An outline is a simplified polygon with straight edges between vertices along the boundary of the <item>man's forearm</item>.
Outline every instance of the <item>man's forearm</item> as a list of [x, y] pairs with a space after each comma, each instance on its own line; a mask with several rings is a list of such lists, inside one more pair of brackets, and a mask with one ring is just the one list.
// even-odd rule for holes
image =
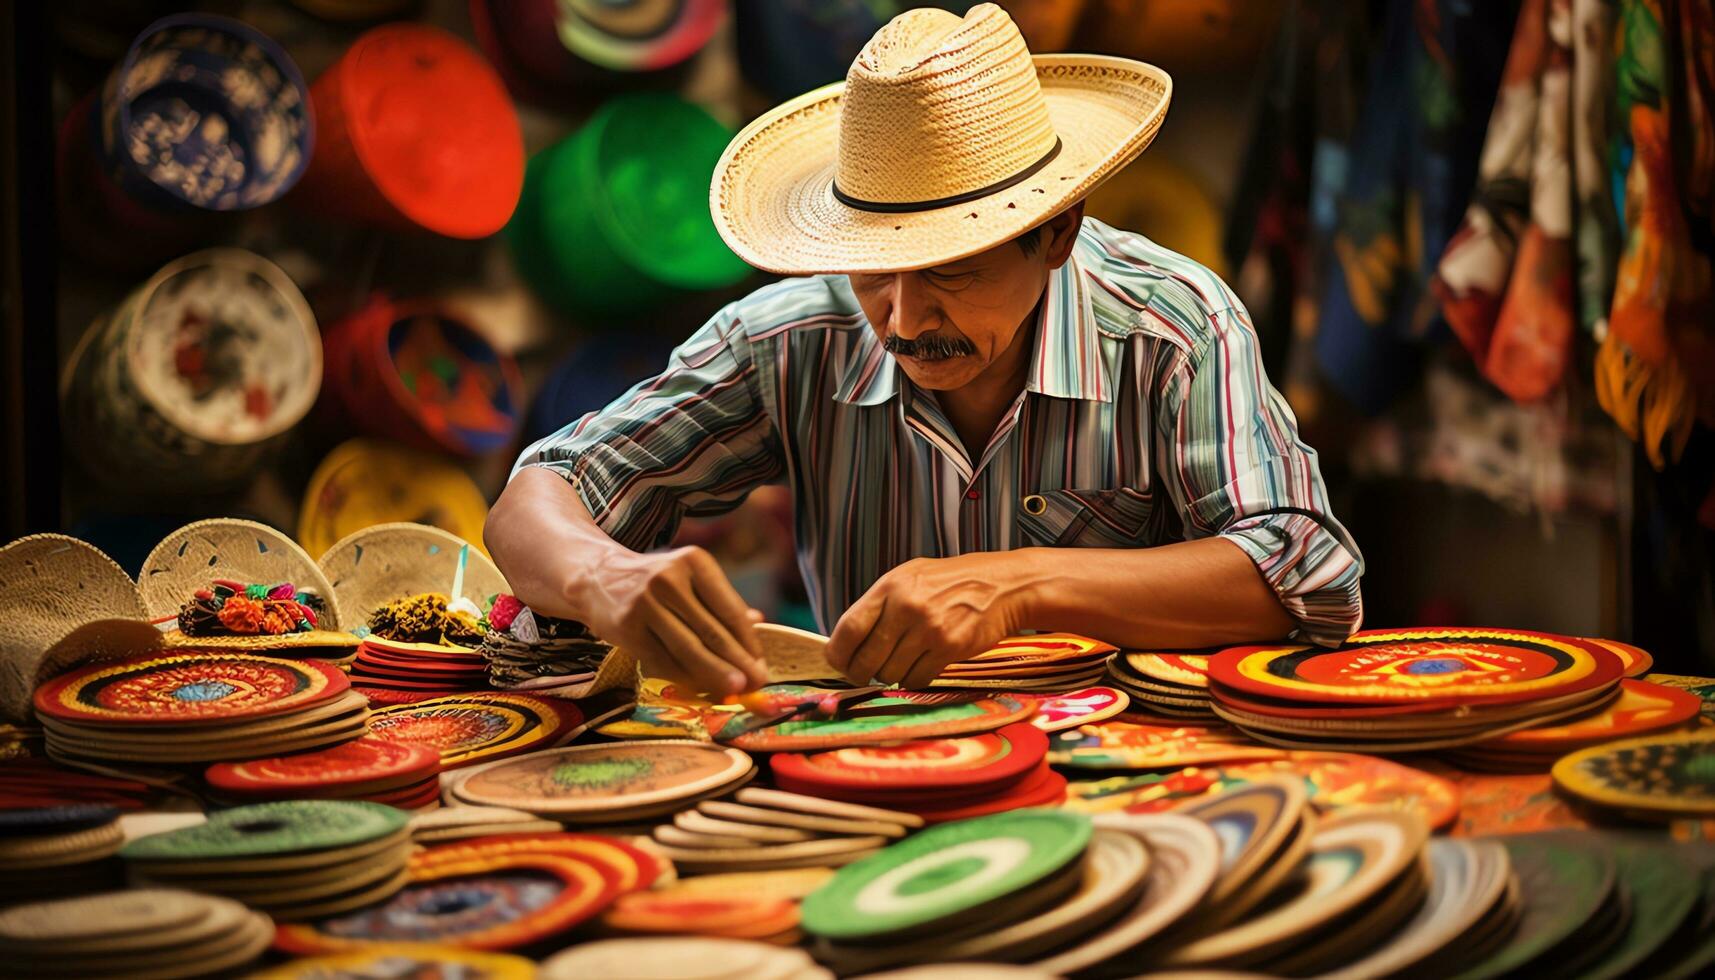
[[[484, 542], [514, 592], [530, 606], [552, 616], [587, 621], [594, 592], [592, 573], [610, 558], [631, 553], [600, 529], [569, 482], [563, 476], [543, 468], [526, 468], [514, 477], [490, 512], [484, 531]], [[576, 556], [576, 562], [545, 561], [550, 556], [561, 558]]]
[[1216, 537], [1142, 549], [1028, 548], [996, 556], [1008, 564], [1007, 577], [1019, 591], [1021, 619], [1032, 628], [1082, 633], [1125, 647], [1188, 648], [1275, 640], [1284, 637], [1295, 625], [1251, 559], [1233, 542]]

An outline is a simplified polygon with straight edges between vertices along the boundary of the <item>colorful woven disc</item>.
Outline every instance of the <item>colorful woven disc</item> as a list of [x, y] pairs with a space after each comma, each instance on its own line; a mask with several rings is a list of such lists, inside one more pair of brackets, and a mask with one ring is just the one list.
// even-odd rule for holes
[[834, 940], [871, 940], [928, 927], [1039, 884], [1081, 857], [1092, 833], [1089, 817], [1057, 810], [1022, 810], [936, 826], [840, 869], [829, 883], [806, 897], [801, 908], [804, 931]]
[[1621, 659], [1624, 676], [1631, 678], [1641, 677], [1652, 669], [1654, 661], [1651, 654], [1637, 646], [1613, 640], [1597, 638], [1583, 638], [1584, 642], [1602, 647], [1612, 652]]
[[460, 976], [485, 980], [532, 980], [537, 976], [536, 963], [525, 958], [501, 953], [482, 953], [445, 945], [394, 943], [368, 944], [358, 951], [304, 958], [248, 975], [254, 980], [332, 980], [336, 978], [374, 977], [378, 976], [427, 978]]
[[338, 695], [349, 688], [346, 676], [334, 666], [315, 661], [291, 661], [236, 654], [169, 652], [76, 670], [43, 684], [35, 693], [35, 708], [46, 715], [73, 722], [115, 725], [215, 722], [277, 714], [305, 708]]
[[1418, 629], [1357, 633], [1337, 650], [1303, 646], [1242, 647], [1222, 652], [1210, 659], [1210, 677], [1217, 683], [1252, 694], [1295, 701], [1346, 704], [1395, 704], [1431, 701], [1449, 703], [1500, 703], [1576, 693], [1610, 684], [1621, 677], [1622, 662], [1608, 650], [1565, 637], [1521, 631], [1478, 629]]
[[1208, 674], [1209, 655], [1199, 654], [1142, 653], [1130, 652], [1121, 655], [1126, 667], [1144, 676], [1184, 687], [1207, 688]]
[[141, 837], [126, 845], [120, 854], [127, 860], [201, 860], [257, 857], [354, 846], [383, 838], [405, 829], [409, 815], [392, 807], [360, 801], [298, 800], [259, 803], [211, 813], [205, 823], [172, 831]]
[[921, 790], [926, 788], [1003, 785], [1017, 780], [1041, 763], [1049, 745], [1045, 734], [1028, 723], [1019, 723], [994, 732], [956, 738], [920, 739], [890, 745], [851, 747], [810, 754], [777, 754], [769, 761], [776, 775], [788, 779], [800, 786], [877, 792]]
[[478, 770], [456, 785], [457, 796], [472, 804], [514, 807], [536, 813], [583, 813], [625, 810], [689, 798], [739, 780], [752, 770], [751, 759], [742, 751], [691, 741], [651, 741], [584, 745], [536, 753]]
[[1699, 731], [1612, 742], [1575, 752], [1557, 761], [1552, 771], [1554, 781], [1562, 790], [1605, 807], [1641, 811], [1715, 816], [1715, 732]]
[[1507, 750], [1552, 751], [1569, 752], [1578, 748], [1677, 726], [1695, 719], [1702, 709], [1703, 700], [1686, 691], [1641, 681], [1627, 679], [1622, 681], [1620, 698], [1600, 712], [1567, 722], [1515, 732], [1482, 745]]
[[872, 745], [903, 740], [973, 734], [993, 730], [1027, 719], [1035, 710], [1034, 703], [1006, 695], [975, 697], [904, 692], [899, 696], [879, 697], [854, 708], [846, 717], [794, 719], [725, 740], [733, 746], [752, 751], [804, 751], [860, 745]]
[[281, 925], [276, 937], [276, 948], [295, 953], [333, 952], [377, 942], [446, 942], [477, 950], [504, 950], [532, 944], [564, 931], [600, 912], [621, 892], [605, 867], [569, 854], [507, 853], [472, 857], [468, 846], [448, 845], [459, 853], [457, 860], [440, 860], [434, 847], [411, 858], [409, 884], [382, 903], [308, 924]]
[[370, 731], [378, 739], [430, 746], [439, 751], [445, 769], [493, 760], [552, 745], [582, 720], [574, 704], [521, 694], [490, 692], [479, 694], [439, 696], [412, 703], [377, 708], [370, 719]]
[[1125, 710], [1130, 704], [1130, 697], [1123, 690], [1105, 687], [1089, 687], [1064, 693], [1036, 694], [1013, 692], [1012, 695], [1022, 701], [1036, 704], [1037, 712], [1030, 719], [1031, 724], [1046, 732], [1052, 732], [1108, 719]]
[[283, 757], [217, 764], [207, 770], [205, 777], [210, 785], [230, 792], [279, 794], [300, 790], [324, 789], [328, 787], [381, 783], [399, 785], [426, 779], [440, 769], [440, 754], [432, 747], [371, 737], [365, 737], [324, 750]]

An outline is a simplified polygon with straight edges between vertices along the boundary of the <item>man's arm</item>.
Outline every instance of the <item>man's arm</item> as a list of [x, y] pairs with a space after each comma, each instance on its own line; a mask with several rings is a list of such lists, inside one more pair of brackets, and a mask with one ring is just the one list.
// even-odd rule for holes
[[564, 478], [549, 469], [533, 467], [519, 471], [491, 510], [484, 531], [485, 542], [518, 599], [549, 616], [578, 620], [606, 641], [633, 651], [659, 675], [691, 682], [701, 690], [724, 692], [753, 688], [767, 681], [753, 624], [763, 617], [743, 601], [711, 555], [701, 548], [682, 548], [660, 553], [637, 553], [613, 540], [593, 521], [578, 494]]
[[605, 407], [526, 450], [487, 523], [484, 541], [520, 600], [546, 614], [581, 621], [604, 640], [634, 651], [652, 675], [691, 683], [699, 690], [726, 693], [760, 685], [766, 677], [753, 625], [760, 617], [742, 601], [712, 557], [698, 547], [661, 551], [685, 513], [714, 513], [736, 506], [752, 488], [777, 477], [783, 465], [781, 443], [757, 386], [750, 346], [732, 307], [725, 308], [677, 349], [663, 371]]

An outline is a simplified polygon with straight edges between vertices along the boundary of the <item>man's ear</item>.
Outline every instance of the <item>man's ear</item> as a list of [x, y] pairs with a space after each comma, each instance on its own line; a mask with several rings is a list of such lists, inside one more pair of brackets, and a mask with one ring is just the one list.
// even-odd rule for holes
[[1051, 270], [1058, 269], [1068, 260], [1076, 243], [1084, 213], [1084, 201], [1080, 200], [1069, 208], [1057, 215], [1043, 226], [1047, 238], [1045, 259], [1047, 268]]

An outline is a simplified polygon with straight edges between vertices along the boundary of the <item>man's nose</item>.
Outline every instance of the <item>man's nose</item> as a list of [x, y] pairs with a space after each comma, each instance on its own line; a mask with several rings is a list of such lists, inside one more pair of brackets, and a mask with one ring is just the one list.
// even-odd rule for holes
[[920, 276], [914, 272], [896, 273], [891, 288], [891, 307], [888, 327], [890, 335], [906, 339], [913, 339], [938, 327], [938, 317]]

